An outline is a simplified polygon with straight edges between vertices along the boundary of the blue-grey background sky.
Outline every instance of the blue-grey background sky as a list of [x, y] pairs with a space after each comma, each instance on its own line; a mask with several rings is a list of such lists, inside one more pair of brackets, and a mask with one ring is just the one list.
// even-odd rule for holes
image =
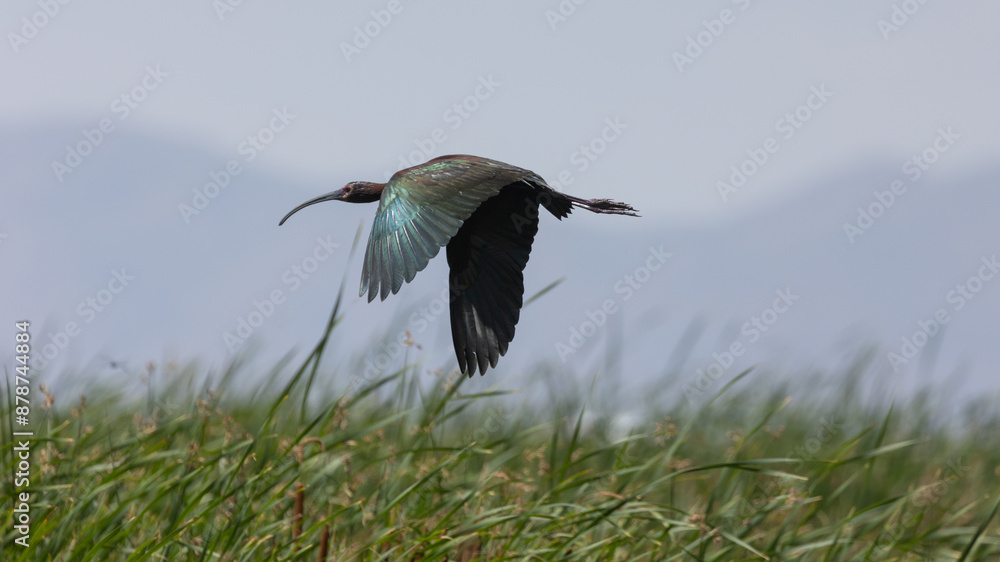
[[[526, 275], [527, 295], [564, 276], [567, 282], [525, 310], [511, 351], [481, 384], [515, 380], [540, 361], [588, 379], [598, 369], [620, 378], [689, 383], [737, 340], [750, 349], [719, 380], [753, 364], [833, 370], [864, 343], [880, 347], [871, 376], [905, 383], [969, 373], [969, 392], [995, 391], [1000, 287], [985, 268], [1000, 245], [996, 220], [1000, 141], [1000, 39], [995, 32], [1000, 6], [992, 2], [857, 1], [818, 3], [721, 0], [710, 2], [462, 2], [378, 1], [357, 3], [226, 1], [62, 3], [43, 0], [6, 2], [0, 21], [8, 45], [0, 50], [0, 190], [0, 259], [4, 264], [2, 318], [34, 321], [39, 354], [50, 343], [51, 369], [108, 358], [125, 365], [198, 358], [217, 366], [233, 357], [224, 340], [276, 289], [285, 297], [255, 331], [251, 346], [270, 358], [311, 345], [321, 330], [345, 268], [348, 246], [361, 219], [368, 229], [375, 207], [332, 204], [311, 208], [279, 229], [276, 220], [297, 203], [356, 179], [380, 180], [409, 162], [452, 153], [479, 154], [529, 168], [575, 195], [623, 200], [642, 210], [642, 220], [577, 213], [562, 223], [545, 218]], [[433, 302], [447, 277], [442, 257], [387, 303], [368, 305], [355, 298], [359, 259], [348, 272], [347, 330], [330, 365], [365, 364], [343, 351], [413, 323], [412, 311]], [[418, 334], [427, 368], [453, 366], [446, 314]], [[949, 321], [909, 363], [893, 366], [889, 356], [941, 309]], [[790, 289], [802, 297], [755, 341], [740, 327], [772, 306], [776, 291]], [[558, 352], [593, 311], [610, 298], [618, 311], [573, 354]], [[621, 287], [661, 245], [671, 257], [626, 299]], [[895, 184], [899, 190], [888, 210], [860, 234], [844, 230]], [[211, 200], [196, 194], [229, 166], [239, 170]], [[338, 245], [306, 279], [293, 271], [326, 252], [316, 237]], [[722, 196], [719, 182], [733, 182], [733, 166], [749, 170], [745, 184]], [[960, 306], [952, 291], [977, 276], [975, 297]], [[705, 328], [693, 343], [680, 337], [692, 325]], [[664, 358], [680, 346], [685, 361]], [[905, 162], [923, 153], [934, 162]]]

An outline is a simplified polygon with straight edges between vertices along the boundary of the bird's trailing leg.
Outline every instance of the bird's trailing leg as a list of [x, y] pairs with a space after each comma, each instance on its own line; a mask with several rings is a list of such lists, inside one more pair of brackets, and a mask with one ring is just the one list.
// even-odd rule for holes
[[573, 206], [582, 208], [595, 213], [606, 214], [612, 214], [632, 216], [639, 216], [636, 210], [628, 204], [607, 199], [583, 199], [560, 193], [560, 195], [569, 200]]
[[542, 180], [536, 176], [530, 180], [522, 180], [522, 183], [532, 188], [535, 192], [533, 200], [529, 202], [528, 209], [532, 204], [536, 207], [542, 206], [557, 218], [561, 220], [570, 214], [573, 207], [579, 207], [595, 213], [634, 216], [638, 217], [637, 211], [628, 204], [607, 199], [584, 199], [576, 197], [557, 191], [549, 186]]

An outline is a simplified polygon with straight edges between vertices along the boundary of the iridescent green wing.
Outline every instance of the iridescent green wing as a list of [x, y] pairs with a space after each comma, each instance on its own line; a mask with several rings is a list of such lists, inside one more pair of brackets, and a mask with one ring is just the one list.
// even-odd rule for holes
[[368, 242], [363, 266], [360, 295], [367, 293], [369, 303], [378, 293], [381, 299], [398, 292], [404, 282], [410, 282], [452, 238], [463, 224], [483, 202], [496, 195], [506, 185], [527, 177], [536, 177], [531, 172], [495, 161], [469, 156], [445, 156], [396, 173], [389, 181], [383, 192]]

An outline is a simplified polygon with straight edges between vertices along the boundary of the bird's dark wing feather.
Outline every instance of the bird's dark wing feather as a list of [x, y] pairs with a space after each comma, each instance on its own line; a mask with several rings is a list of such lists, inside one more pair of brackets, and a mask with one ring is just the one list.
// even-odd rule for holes
[[379, 294], [382, 300], [398, 291], [404, 282], [408, 282], [446, 245], [481, 204], [498, 193], [505, 185], [527, 178], [534, 180], [537, 176], [526, 170], [488, 159], [471, 156], [444, 156], [415, 167], [402, 170], [392, 176], [383, 191], [368, 242], [363, 267], [360, 294], [367, 292], [369, 303]]
[[481, 374], [489, 367], [495, 367], [499, 357], [505, 354], [513, 338], [523, 300], [523, 273], [538, 226], [537, 191], [514, 184], [505, 188], [496, 196], [483, 203], [465, 223], [447, 246], [451, 295], [450, 311], [453, 340], [460, 370], [473, 375], [478, 367]]

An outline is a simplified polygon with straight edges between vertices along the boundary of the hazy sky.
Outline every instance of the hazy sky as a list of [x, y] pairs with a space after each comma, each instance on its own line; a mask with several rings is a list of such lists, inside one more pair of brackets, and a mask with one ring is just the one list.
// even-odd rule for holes
[[[72, 366], [101, 356], [233, 358], [224, 338], [273, 290], [285, 289], [287, 300], [258, 332], [278, 356], [296, 345], [300, 351], [323, 328], [339, 280], [347, 274], [349, 335], [358, 347], [380, 336], [397, 316], [439, 294], [447, 274], [441, 256], [395, 298], [371, 306], [356, 299], [358, 259], [345, 271], [348, 247], [359, 220], [369, 225], [374, 209], [339, 205], [311, 209], [280, 230], [276, 221], [295, 204], [356, 179], [382, 180], [401, 167], [450, 153], [476, 153], [531, 169], [567, 193], [626, 201], [640, 210], [643, 218], [577, 216], [558, 228], [545, 217], [525, 276], [528, 295], [565, 275], [567, 281], [526, 314], [505, 366], [558, 359], [553, 348], [643, 262], [654, 245], [677, 255], [617, 317], [636, 351], [625, 369], [660, 376], [664, 342], [675, 349], [687, 327], [703, 320], [710, 331], [743, 324], [790, 285], [808, 296], [779, 328], [809, 354], [835, 348], [842, 332], [893, 350], [942, 304], [944, 294], [997, 252], [995, 222], [987, 217], [1000, 149], [1000, 3], [904, 0], [805, 2], [726, 0], [703, 2], [514, 1], [485, 3], [388, 0], [354, 3], [211, 0], [165, 2], [8, 0], [0, 17], [5, 46], [0, 48], [0, 258], [8, 275], [0, 279], [0, 316], [33, 319], [42, 342], [53, 347], [69, 321], [85, 327], [58, 356]], [[976, 356], [981, 381], [990, 381], [996, 356], [980, 353], [996, 330], [997, 289], [985, 284], [982, 295], [940, 336], [942, 371]], [[856, 241], [841, 228], [893, 180], [930, 171], [927, 188]], [[437, 366], [452, 359], [446, 322], [437, 322], [423, 339]], [[284, 276], [315, 253], [332, 256], [299, 288]], [[230, 187], [201, 215], [184, 215], [210, 180]], [[754, 352], [766, 359], [786, 359], [777, 328]], [[716, 347], [707, 341], [691, 362], [706, 365]], [[87, 302], [102, 295], [115, 299], [100, 312]], [[623, 348], [610, 334], [596, 350]], [[136, 277], [121, 294], [112, 292], [128, 274]], [[316, 249], [319, 238], [340, 244], [336, 250]]]
[[[939, 165], [942, 169], [989, 161], [1000, 149], [1000, 37], [995, 31], [1000, 5], [987, 0], [956, 3], [930, 1], [762, 2], [758, 0], [718, 0], [711, 2], [514, 2], [488, 3], [385, 0], [357, 3], [236, 1], [72, 2], [7, 1], [0, 22], [8, 43], [0, 52], [5, 87], [0, 90], [0, 122], [50, 123], [65, 128], [66, 143], [83, 140], [82, 131], [109, 117], [118, 131], [152, 132], [238, 158], [240, 143], [269, 123], [275, 108], [295, 116], [259, 157], [293, 179], [335, 184], [354, 179], [381, 179], [410, 154], [477, 153], [516, 163], [554, 180], [567, 170], [573, 192], [589, 195], [609, 192], [640, 207], [648, 217], [698, 221], [767, 202], [817, 170], [833, 170], [867, 156], [905, 157], [926, 148], [944, 125], [961, 134], [961, 148]], [[718, 185], [770, 138], [776, 150], [727, 204], [720, 195]], [[126, 113], [122, 94], [144, 98]], [[52, 146], [50, 161], [64, 159], [62, 146]], [[780, 121], [796, 111], [805, 120]], [[815, 87], [830, 94], [809, 99]], [[60, 184], [72, 190], [72, 174]]]

